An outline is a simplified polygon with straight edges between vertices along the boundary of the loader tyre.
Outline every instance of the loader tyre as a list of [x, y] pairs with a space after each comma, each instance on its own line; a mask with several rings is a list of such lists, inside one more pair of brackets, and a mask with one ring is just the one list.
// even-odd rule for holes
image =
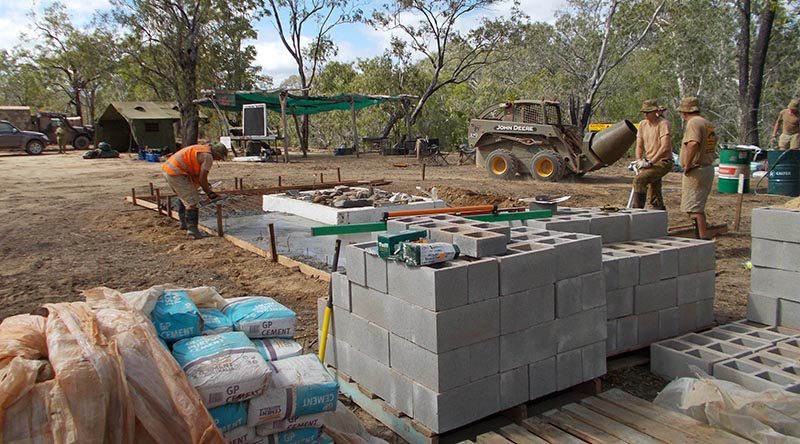
[[531, 161], [530, 170], [534, 178], [542, 181], [557, 182], [563, 174], [563, 166], [557, 155], [549, 151], [540, 151], [539, 153], [535, 154]]
[[499, 149], [491, 152], [487, 157], [485, 163], [487, 170], [491, 178], [506, 180], [514, 180], [519, 170], [519, 160], [510, 152], [507, 150]]
[[80, 135], [76, 137], [75, 137], [72, 143], [73, 148], [76, 150], [83, 150], [88, 149], [91, 142], [90, 142], [89, 138], [85, 135]]

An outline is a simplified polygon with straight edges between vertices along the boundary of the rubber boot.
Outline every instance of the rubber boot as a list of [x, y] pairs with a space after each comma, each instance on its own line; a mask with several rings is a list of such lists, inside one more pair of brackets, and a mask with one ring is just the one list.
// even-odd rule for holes
[[646, 200], [647, 198], [647, 194], [645, 193], [634, 192], [632, 201], [631, 206], [633, 208], [640, 208], [640, 209], [645, 207]]
[[197, 207], [192, 209], [187, 209], [185, 215], [187, 227], [187, 234], [195, 239], [200, 239], [208, 236], [204, 233], [199, 231], [198, 227], [199, 219], [199, 210]]
[[185, 230], [187, 229], [186, 214], [186, 208], [182, 201], [178, 199], [177, 208], [177, 209], [179, 216], [180, 225], [180, 229]]

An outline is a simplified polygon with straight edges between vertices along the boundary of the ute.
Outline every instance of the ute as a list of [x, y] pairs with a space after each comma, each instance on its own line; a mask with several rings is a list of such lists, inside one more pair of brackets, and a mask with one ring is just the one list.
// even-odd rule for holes
[[519, 100], [512, 102], [497, 104], [485, 110], [476, 118], [469, 121], [468, 144], [476, 149], [476, 165], [485, 167], [491, 177], [509, 180], [519, 175], [530, 175], [539, 180], [556, 181], [569, 176], [582, 176], [587, 173], [613, 164], [625, 154], [635, 140], [637, 130], [631, 121], [624, 120], [598, 133], [590, 133], [585, 136], [579, 126], [567, 122], [561, 111], [560, 103], [556, 101], [536, 100]]

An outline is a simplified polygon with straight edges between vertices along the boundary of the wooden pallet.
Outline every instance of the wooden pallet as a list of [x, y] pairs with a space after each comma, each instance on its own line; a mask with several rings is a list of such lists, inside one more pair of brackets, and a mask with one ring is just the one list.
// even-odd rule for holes
[[577, 403], [568, 404], [558, 409], [548, 411], [540, 416], [523, 420], [520, 424], [514, 424], [502, 427], [498, 430], [478, 435], [475, 441], [463, 441], [463, 443], [498, 444], [526, 444], [563, 443], [568, 444], [667, 443], [671, 444], [728, 443], [747, 443], [752, 442], [728, 432], [701, 423], [694, 419], [643, 400], [617, 389], [613, 389], [598, 395], [586, 398]]

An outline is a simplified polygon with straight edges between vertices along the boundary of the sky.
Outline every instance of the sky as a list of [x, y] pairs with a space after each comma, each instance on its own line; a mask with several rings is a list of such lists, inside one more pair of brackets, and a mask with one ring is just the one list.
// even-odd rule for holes
[[[363, 24], [345, 24], [335, 29], [332, 37], [338, 48], [338, 54], [334, 59], [338, 61], [347, 62], [380, 55], [389, 44], [392, 33], [375, 30]], [[252, 43], [257, 51], [257, 64], [261, 66], [264, 73], [272, 77], [276, 85], [289, 76], [296, 73], [296, 65], [280, 41], [274, 26], [269, 19], [264, 19], [255, 25], [259, 37]], [[30, 11], [41, 13], [53, 0], [0, 0], [0, 6], [4, 13], [0, 17], [0, 49], [10, 49], [17, 45], [24, 44], [19, 37], [22, 32], [30, 32], [31, 26]], [[108, 0], [60, 0], [67, 8], [74, 24], [80, 26], [88, 24], [94, 12], [108, 11], [110, 5]], [[520, 0], [521, 8], [533, 21], [553, 22], [555, 12], [565, 4], [567, 0]], [[466, 17], [461, 26], [463, 31], [476, 26], [481, 17], [509, 16], [514, 2], [507, 0], [494, 5], [490, 10], [478, 12]], [[377, 5], [381, 1], [373, 1]]]

